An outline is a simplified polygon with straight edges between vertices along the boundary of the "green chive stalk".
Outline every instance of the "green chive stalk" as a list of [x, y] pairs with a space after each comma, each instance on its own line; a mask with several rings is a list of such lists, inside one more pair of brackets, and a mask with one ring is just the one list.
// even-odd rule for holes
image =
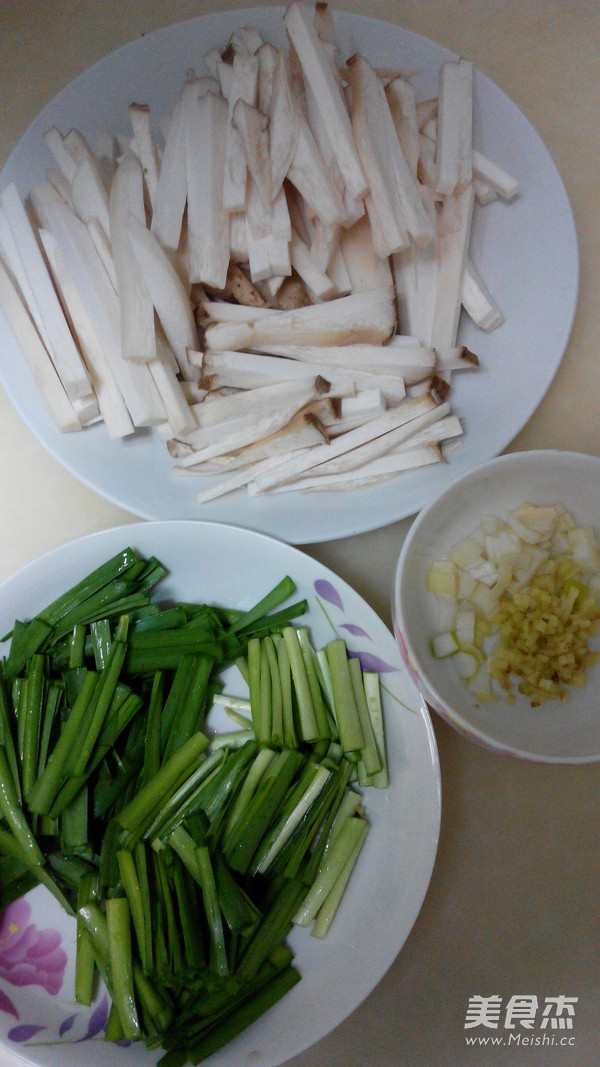
[[206, 784], [217, 774], [225, 758], [225, 752], [217, 750], [213, 752], [201, 762], [197, 768], [185, 780], [161, 807], [153, 821], [145, 831], [143, 836], [147, 841], [152, 842], [156, 839], [163, 841], [169, 837], [173, 830], [200, 806]]
[[[151, 894], [148, 869], [148, 861], [145, 842], [141, 841], [134, 848], [132, 854], [134, 866], [132, 876], [133, 896], [139, 889], [140, 905], [136, 904], [137, 922], [134, 917], [134, 925], [139, 925], [138, 944], [143, 972], [148, 976], [153, 966], [152, 921]], [[119, 864], [124, 887], [127, 893], [127, 884]], [[140, 910], [143, 917], [143, 928], [139, 920]], [[119, 862], [119, 852], [116, 859]]]
[[340, 830], [339, 834], [300, 907], [294, 917], [294, 922], [300, 925], [308, 925], [314, 918], [321, 905], [333, 887], [362, 834], [366, 821], [355, 816], [347, 820]]
[[272, 679], [269, 659], [265, 643], [261, 640], [260, 647], [260, 678], [258, 728], [256, 736], [259, 743], [267, 744], [272, 743]]
[[163, 672], [159, 671], [154, 673], [148, 705], [146, 732], [146, 743], [144, 755], [144, 781], [148, 781], [159, 771], [161, 760], [161, 719], [163, 711], [164, 689], [165, 681]]
[[290, 597], [295, 592], [296, 586], [292, 579], [288, 575], [251, 609], [238, 617], [231, 627], [231, 631], [235, 633], [248, 628], [263, 616], [268, 614], [274, 608]]
[[37, 772], [36, 779], [42, 776], [45, 769], [55, 726], [64, 695], [64, 688], [59, 684], [51, 684], [48, 689], [41, 731], [38, 754]]
[[72, 748], [77, 743], [97, 685], [99, 676], [95, 672], [87, 671], [80, 692], [62, 729], [58, 740], [42, 774], [31, 789], [27, 802], [30, 810], [38, 814], [48, 814], [66, 775], [68, 762]]
[[381, 770], [381, 762], [366, 697], [362, 668], [359, 659], [355, 657], [349, 660], [348, 666], [354, 697], [364, 741], [359, 765], [363, 765], [366, 776], [370, 777], [377, 773]]
[[214, 661], [210, 656], [202, 655], [192, 657], [192, 674], [190, 687], [183, 702], [180, 706], [177, 717], [172, 725], [171, 730], [163, 754], [163, 760], [167, 760], [204, 724], [207, 708], [207, 700], [208, 688], [214, 665]]
[[315, 801], [333, 773], [327, 768], [309, 762], [299, 780], [286, 801], [278, 818], [262, 842], [253, 859], [251, 871], [264, 875], [272, 862], [292, 835], [308, 810]]
[[239, 822], [243, 818], [247, 808], [259, 784], [276, 754], [273, 749], [263, 748], [258, 752], [232, 805], [228, 812], [222, 842], [224, 848], [229, 847], [231, 836]]
[[253, 729], [243, 729], [222, 733], [216, 734], [211, 737], [211, 746], [214, 751], [221, 748], [233, 749], [238, 748], [246, 744], [247, 742], [255, 740], [255, 735]]
[[[243, 1002], [238, 1008], [210, 1030], [198, 1047], [187, 1050], [186, 1056], [191, 1064], [198, 1065], [211, 1056], [266, 1012], [293, 988], [300, 979], [300, 974], [295, 968], [289, 967], [274, 978], [253, 997]], [[164, 1057], [159, 1063], [164, 1067], [175, 1067]]]
[[302, 740], [306, 742], [310, 742], [319, 739], [320, 733], [305, 664], [298, 638], [296, 629], [292, 627], [286, 627], [283, 631], [283, 636], [288, 654], [297, 703], [299, 730]]
[[86, 626], [78, 622], [73, 628], [69, 641], [69, 668], [76, 668], [84, 665], [84, 661], [86, 640]]
[[0, 849], [3, 854], [10, 856], [22, 863], [35, 879], [37, 883], [44, 885], [52, 894], [64, 910], [70, 915], [74, 915], [74, 910], [70, 900], [63, 892], [50, 872], [38, 861], [36, 852], [28, 849], [27, 844], [18, 837], [0, 827]]
[[0, 813], [20, 846], [29, 863], [36, 866], [44, 866], [44, 856], [40, 849], [24, 814], [21, 806], [4, 746], [0, 746]]
[[250, 708], [253, 728], [256, 737], [260, 738], [262, 733], [261, 712], [262, 708], [261, 701], [261, 646], [259, 638], [251, 638], [248, 643], [247, 650], [248, 681], [249, 689]]
[[296, 880], [286, 881], [252, 936], [241, 958], [235, 975], [241, 983], [252, 979], [269, 955], [286, 937], [291, 927], [294, 915], [304, 895], [305, 887]]
[[143, 969], [146, 973], [148, 968], [147, 925], [141, 888], [134, 858], [131, 851], [122, 849], [117, 851], [116, 855], [123, 887], [128, 901], [131, 918], [136, 936], [138, 949]]
[[226, 946], [221, 911], [217, 894], [215, 878], [208, 847], [203, 845], [195, 848], [195, 856], [209, 932], [210, 948], [210, 968], [219, 976], [223, 977], [229, 974]]
[[188, 776], [192, 773], [194, 766], [202, 756], [209, 743], [205, 734], [197, 732], [164, 764], [153, 778], [143, 786], [133, 799], [117, 816], [119, 825], [125, 833], [126, 843], [131, 847], [139, 840], [162, 806]]
[[[95, 962], [91, 939], [88, 930], [78, 913], [76, 927], [76, 946], [75, 965], [74, 998], [77, 1003], [88, 1006], [92, 1003], [94, 991]], [[97, 880], [91, 872], [82, 876], [79, 883], [77, 899], [78, 910], [96, 899], [97, 893]]]
[[196, 888], [196, 884], [183, 864], [179, 863], [173, 869], [173, 879], [179, 917], [185, 917], [185, 921], [180, 922], [184, 951], [186, 975], [194, 977], [200, 975], [206, 967], [206, 957], [204, 949], [205, 941], [204, 929], [201, 920], [201, 914], [202, 910]]
[[129, 905], [126, 897], [116, 897], [106, 900], [106, 915], [109, 945], [109, 954], [112, 978], [112, 992], [113, 1000], [116, 1005], [124, 1037], [128, 1040], [134, 1040], [141, 1037], [141, 1033], [135, 997], [133, 973], [133, 963], [131, 945], [131, 934]]
[[271, 722], [270, 729], [270, 738], [267, 743], [280, 748], [283, 744], [283, 704], [280, 673], [275, 645], [271, 634], [263, 638], [262, 646], [266, 656], [266, 661], [269, 672], [271, 697], [270, 718]]
[[326, 706], [324, 702], [316, 665], [316, 659], [315, 652], [311, 644], [308, 631], [305, 627], [299, 627], [296, 632], [303, 659], [317, 725], [319, 739], [329, 738], [331, 735]]
[[164, 934], [168, 957], [168, 966], [170, 974], [174, 976], [183, 976], [184, 971], [183, 950], [180, 933], [180, 927], [176, 919], [172, 890], [166, 868], [161, 854], [153, 853], [153, 860], [155, 879], [155, 890], [160, 900], [164, 926]]
[[163, 758], [163, 754], [168, 743], [171, 730], [179, 715], [191, 688], [194, 670], [194, 655], [182, 655], [174, 673], [168, 693], [164, 702], [160, 719], [160, 729], [161, 763]]
[[0, 660], [0, 744], [5, 750], [19, 802], [22, 798], [20, 778], [20, 770], [15, 743], [15, 718], [10, 699], [2, 662]]
[[292, 676], [290, 659], [286, 642], [279, 634], [275, 644], [277, 654], [282, 700], [283, 744], [284, 748], [292, 749], [296, 748], [298, 743], [296, 731], [294, 710]]
[[112, 1001], [110, 1008], [104, 1034], [104, 1040], [107, 1042], [120, 1042], [125, 1040], [125, 1036], [116, 1002]]
[[106, 664], [107, 659], [110, 652], [112, 641], [110, 622], [107, 618], [102, 618], [91, 623], [89, 628], [91, 637], [96, 670], [100, 672]]
[[[316, 799], [306, 812], [298, 826], [273, 861], [274, 870], [282, 870], [284, 875], [291, 878], [302, 876], [303, 880], [308, 883], [320, 864], [331, 826], [335, 818], [347, 786], [350, 770], [349, 762], [345, 760], [339, 770], [333, 773], [323, 787]], [[310, 849], [310, 859], [305, 862]]]
[[385, 729], [381, 696], [381, 689], [379, 675], [375, 672], [363, 672], [363, 679], [368, 710], [371, 721], [381, 765], [381, 769], [373, 775], [372, 785], [378, 788], [387, 788], [389, 784], [389, 775], [387, 759]]
[[255, 852], [282, 802], [304, 759], [297, 750], [284, 750], [277, 755], [268, 768], [248, 805], [244, 816], [232, 831], [224, 845], [226, 857], [231, 868], [244, 874], [249, 867]]
[[[139, 557], [132, 549], [127, 548], [100, 566], [50, 604], [29, 623], [20, 629], [18, 636], [14, 633], [9, 654], [6, 662], [7, 676], [13, 678], [21, 672], [30, 656], [39, 651], [56, 626], [84, 603], [129, 569]], [[65, 629], [68, 634], [74, 622]]]
[[365, 822], [350, 852], [347, 859], [328, 894], [323, 901], [317, 912], [311, 933], [315, 937], [322, 939], [327, 935], [337, 912], [353, 870], [355, 866], [369, 830], [369, 824]]
[[365, 741], [355, 700], [345, 643], [340, 639], [336, 639], [326, 645], [327, 656], [330, 670], [334, 704], [333, 708], [340, 735], [340, 743], [346, 754], [354, 753], [358, 755], [364, 746]]
[[21, 739], [21, 766], [23, 794], [27, 797], [37, 777], [38, 750], [46, 684], [46, 657], [36, 652], [28, 662], [26, 670], [26, 685], [25, 690], [26, 698], [19, 710], [19, 723]]
[[216, 849], [212, 856], [219, 905], [224, 919], [231, 931], [237, 933], [246, 938], [253, 933], [261, 919], [261, 912], [255, 904], [237, 881], [227, 864], [220, 849]]
[[94, 695], [94, 705], [93, 714], [87, 728], [84, 742], [81, 747], [71, 773], [75, 778], [84, 774], [95, 744], [103, 727], [113, 699], [127, 650], [127, 636], [129, 621], [127, 616], [123, 616], [119, 622], [113, 643], [105, 665], [99, 676]]
[[91, 942], [95, 963], [111, 998], [113, 998], [112, 972], [107, 921], [98, 904], [93, 900], [78, 909], [77, 914], [88, 933]]

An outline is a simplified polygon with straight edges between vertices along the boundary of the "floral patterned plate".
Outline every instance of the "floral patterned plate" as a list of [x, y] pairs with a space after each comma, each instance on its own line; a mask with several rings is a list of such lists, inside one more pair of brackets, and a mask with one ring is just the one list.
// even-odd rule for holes
[[[170, 571], [159, 588], [161, 598], [182, 597], [246, 609], [288, 573], [296, 582], [298, 595], [310, 601], [306, 621], [318, 646], [338, 634], [367, 667], [381, 672], [391, 782], [387, 790], [369, 790], [365, 810], [373, 827], [329, 936], [321, 943], [305, 929], [295, 929], [289, 939], [303, 979], [281, 1002], [218, 1055], [218, 1067], [273, 1067], [307, 1048], [344, 1020], [375, 987], [402, 948], [426, 894], [437, 847], [440, 813], [440, 774], [434, 735], [427, 710], [405, 667], [391, 632], [351, 586], [299, 550], [261, 534], [231, 526], [190, 521], [165, 521], [132, 525], [101, 532], [64, 545], [25, 567], [0, 587], [0, 633], [7, 633], [16, 617], [27, 618], [101, 562], [129, 544], [146, 555], [155, 554]], [[161, 1055], [137, 1046], [121, 1047], [103, 1042], [109, 1000], [101, 989], [91, 1010], [73, 1003], [74, 925], [45, 890], [38, 888], [5, 910], [0, 927], [0, 1063], [5, 1049], [40, 1067], [147, 1067]], [[230, 693], [237, 672], [225, 682]]]

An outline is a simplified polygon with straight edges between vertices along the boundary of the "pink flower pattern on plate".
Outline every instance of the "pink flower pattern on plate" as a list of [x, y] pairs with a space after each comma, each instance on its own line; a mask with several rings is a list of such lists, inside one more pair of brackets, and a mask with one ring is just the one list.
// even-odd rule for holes
[[8, 906], [2, 914], [0, 921], [0, 978], [15, 986], [40, 985], [51, 995], [56, 995], [62, 986], [68, 956], [61, 947], [62, 935], [56, 930], [49, 929], [41, 930], [34, 924], [30, 923], [31, 907], [25, 898], [20, 898]]

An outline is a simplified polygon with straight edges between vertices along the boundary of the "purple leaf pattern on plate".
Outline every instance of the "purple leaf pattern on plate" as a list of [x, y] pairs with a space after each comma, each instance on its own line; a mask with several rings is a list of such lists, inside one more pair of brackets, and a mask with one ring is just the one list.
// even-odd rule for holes
[[333, 585], [327, 579], [317, 579], [314, 583], [314, 587], [317, 594], [329, 603], [343, 611], [344, 609], [342, 600], [339, 594]]
[[347, 624], [341, 624], [339, 628], [347, 631], [354, 636], [363, 637], [370, 641], [372, 640], [366, 631], [357, 625], [355, 624], [349, 623]]
[[46, 1026], [32, 1025], [21, 1025], [11, 1029], [6, 1036], [14, 1042], [25, 1042], [29, 1040], [41, 1031], [45, 1030]]
[[0, 990], [0, 1011], [2, 1011], [12, 1015], [18, 1020], [19, 1018], [19, 1014], [15, 1006], [9, 997], [4, 992]]
[[[335, 624], [323, 605], [323, 599], [344, 613], [344, 606], [341, 596], [331, 582], [325, 579], [317, 579], [314, 583], [314, 587], [319, 599], [318, 601], [324, 614], [335, 633], [339, 636], [338, 631], [345, 631], [353, 637], [366, 640], [372, 642], [372, 638], [361, 626], [351, 622]], [[363, 670], [381, 673], [397, 672], [400, 668], [381, 659], [373, 653], [347, 647], [348, 655], [359, 659]]]
[[88, 1040], [94, 1037], [104, 1029], [106, 1025], [108, 1017], [108, 999], [105, 994], [100, 1003], [93, 1012], [90, 1017], [87, 1030], [83, 1037], [77, 1040], [82, 1041]]
[[31, 907], [25, 898], [20, 898], [12, 903], [3, 911], [0, 922], [0, 978], [16, 986], [40, 985], [51, 995], [56, 995], [62, 987], [67, 956], [61, 946], [62, 936], [58, 931], [49, 929], [39, 930], [35, 924], [30, 923]]
[[348, 656], [358, 658], [364, 671], [383, 673], [396, 672], [399, 668], [384, 661], [372, 653], [353, 650], [348, 649]]
[[59, 1029], [59, 1036], [63, 1037], [62, 1036], [72, 1028], [74, 1021], [77, 1017], [78, 1012], [64, 1019]]

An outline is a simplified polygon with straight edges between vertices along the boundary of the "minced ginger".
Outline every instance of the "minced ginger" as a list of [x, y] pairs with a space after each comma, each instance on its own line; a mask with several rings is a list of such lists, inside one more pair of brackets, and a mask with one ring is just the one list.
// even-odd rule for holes
[[600, 653], [589, 649], [588, 640], [600, 631], [600, 609], [595, 597], [589, 594], [578, 567], [571, 559], [559, 558], [548, 560], [526, 586], [510, 595], [504, 594], [499, 600], [497, 613], [491, 620], [492, 633], [499, 630], [500, 636], [489, 656], [489, 673], [507, 693], [509, 704], [515, 701], [513, 690], [516, 678], [518, 691], [528, 697], [534, 707], [551, 700], [568, 700], [568, 685], [584, 687], [587, 669], [599, 658]]
[[[587, 669], [598, 660], [600, 653], [592, 650], [589, 641], [600, 632], [600, 547], [592, 527], [578, 527], [572, 515], [561, 505], [538, 506], [526, 502], [503, 517], [483, 516], [478, 527], [428, 570], [427, 589], [436, 594], [446, 616], [448, 603], [454, 606], [455, 625], [431, 640], [433, 655], [454, 658], [460, 675], [479, 701], [494, 701], [500, 690], [508, 704], [514, 704], [517, 692], [528, 698], [533, 708], [555, 700], [568, 701], [570, 686], [584, 687]], [[472, 620], [465, 638], [465, 618]]]

